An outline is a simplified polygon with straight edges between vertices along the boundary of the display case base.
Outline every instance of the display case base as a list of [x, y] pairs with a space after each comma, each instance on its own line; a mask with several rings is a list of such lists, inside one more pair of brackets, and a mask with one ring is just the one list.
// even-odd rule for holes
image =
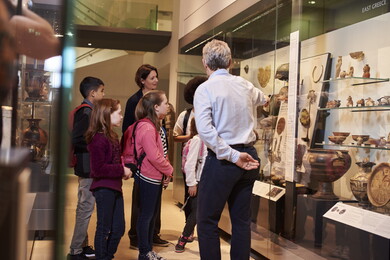
[[337, 200], [315, 199], [310, 195], [303, 194], [305, 195], [297, 195], [297, 207], [295, 241], [297, 242], [308, 241], [313, 243], [314, 247], [322, 247], [324, 225], [323, 224], [323, 215], [332, 207], [339, 201], [346, 202], [354, 202], [348, 199], [340, 198]]

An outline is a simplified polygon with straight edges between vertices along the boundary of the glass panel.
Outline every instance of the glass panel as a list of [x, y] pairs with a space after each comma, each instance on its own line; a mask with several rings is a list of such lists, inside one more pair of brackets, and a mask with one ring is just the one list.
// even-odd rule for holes
[[[284, 149], [286, 140], [286, 124], [279, 123], [279, 131], [275, 131], [279, 115], [286, 123], [287, 94], [288, 78], [289, 46], [292, 6], [290, 1], [268, 1], [267, 4], [258, 4], [250, 8], [252, 12], [245, 11], [202, 35], [180, 50], [179, 77], [178, 97], [182, 98], [183, 88], [188, 80], [204, 71], [201, 62], [202, 49], [205, 43], [215, 38], [226, 41], [231, 49], [233, 61], [229, 73], [245, 78], [270, 97], [272, 101], [270, 107], [259, 107], [255, 110], [257, 125], [255, 129], [258, 137], [255, 147], [261, 160], [261, 165], [258, 180], [255, 185], [255, 189], [251, 204], [252, 208], [252, 248], [265, 255], [269, 254], [268, 245], [278, 241], [278, 236], [283, 230], [284, 193], [285, 193], [284, 169], [285, 157]], [[174, 192], [178, 201], [182, 202], [184, 197], [183, 178], [179, 170], [174, 176]], [[225, 232], [230, 233], [229, 211], [225, 207], [219, 226]], [[178, 106], [181, 110], [188, 105], [181, 98]]]
[[[30, 170], [29, 184], [26, 190], [27, 194], [20, 193], [20, 199], [12, 202], [14, 208], [22, 207], [25, 215], [21, 216], [20, 229], [27, 234], [27, 242], [23, 239], [16, 241], [22, 256], [18, 258], [9, 256], [3, 252], [4, 259], [12, 259], [35, 258], [31, 254], [43, 254], [48, 258], [58, 258], [63, 255], [61, 249], [63, 227], [61, 219], [64, 203], [63, 190], [66, 183], [61, 181], [67, 170], [63, 154], [66, 154], [67, 144], [66, 139], [67, 131], [65, 127], [67, 120], [63, 115], [67, 113], [67, 108], [62, 98], [69, 99], [64, 90], [63, 81], [72, 79], [73, 64], [74, 56], [69, 63], [67, 55], [62, 53], [62, 46], [69, 46], [68, 41], [63, 41], [72, 33], [66, 33], [65, 21], [69, 21], [67, 15], [67, 5], [61, 1], [1, 1], [1, 13], [8, 11], [9, 16], [0, 28], [1, 36], [6, 29], [13, 33], [13, 45], [6, 49], [1, 41], [1, 51], [6, 50], [8, 54], [15, 52], [18, 57], [15, 61], [14, 73], [4, 74], [1, 67], [2, 80], [8, 78], [13, 79], [14, 84], [9, 92], [1, 90], [1, 105], [7, 106], [3, 129], [2, 155], [11, 151], [18, 151], [15, 155], [21, 155], [23, 150], [28, 151], [29, 155], [27, 166]], [[66, 74], [62, 74], [62, 58], [68, 60], [67, 66], [70, 67]], [[13, 3], [22, 4], [16, 8]], [[2, 185], [12, 185], [4, 181]], [[13, 112], [8, 119], [9, 110]], [[3, 9], [3, 3], [9, 7]], [[2, 65], [4, 56], [0, 56]], [[6, 250], [16, 250], [11, 247]], [[20, 189], [14, 192], [23, 192]], [[3, 211], [8, 209], [2, 207]]]
[[[314, 4], [304, 3], [302, 7], [301, 48], [299, 99], [297, 120], [298, 130], [298, 147], [296, 155], [302, 158], [302, 164], [296, 167], [295, 177], [297, 182], [305, 187], [307, 194], [298, 194], [297, 198], [295, 243], [300, 246], [320, 256], [347, 259], [387, 259], [389, 255], [388, 232], [386, 237], [367, 227], [374, 218], [372, 213], [377, 212], [376, 226], [381, 230], [380, 221], [389, 222], [389, 207], [386, 202], [376, 203], [375, 198], [382, 197], [387, 192], [388, 164], [389, 149], [388, 140], [390, 129], [388, 118], [389, 75], [388, 66], [390, 38], [382, 32], [389, 26], [390, 20], [387, 1], [308, 1]], [[311, 142], [302, 141], [306, 135]], [[328, 56], [327, 60], [318, 58]]]
[[[129, 28], [155, 30], [167, 31], [171, 31], [172, 15], [172, 1], [169, 0], [161, 2], [157, 1], [151, 1], [148, 3], [136, 2], [129, 0], [101, 0], [97, 1], [93, 0], [76, 0], [74, 12], [75, 20], [75, 24], [84, 25], [105, 26], [123, 28]], [[163, 8], [162, 10], [159, 6]]]

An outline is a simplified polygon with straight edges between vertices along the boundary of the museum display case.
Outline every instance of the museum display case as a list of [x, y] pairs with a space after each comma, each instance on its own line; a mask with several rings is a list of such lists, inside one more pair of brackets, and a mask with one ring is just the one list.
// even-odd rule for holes
[[4, 30], [14, 31], [13, 45], [8, 51], [15, 54], [15, 60], [10, 70], [5, 73], [1, 70], [2, 80], [6, 78], [11, 82], [9, 88], [5, 90], [5, 83], [0, 86], [2, 95], [1, 102], [5, 117], [2, 126], [2, 144], [0, 154], [1, 160], [0, 165], [2, 180], [0, 189], [4, 198], [8, 197], [12, 203], [2, 209], [7, 212], [1, 220], [0, 226], [5, 237], [15, 237], [2, 245], [3, 256], [8, 259], [23, 259], [30, 258], [34, 248], [35, 240], [47, 240], [52, 241], [47, 257], [56, 259], [62, 256], [62, 224], [64, 193], [66, 183], [63, 179], [67, 171], [67, 158], [62, 156], [67, 149], [68, 132], [66, 127], [67, 119], [68, 103], [71, 98], [69, 90], [72, 84], [73, 62], [72, 40], [73, 36], [69, 28], [70, 14], [70, 4], [62, 1], [32, 1], [6, 1], [9, 22], [0, 28], [2, 34]]
[[[390, 37], [383, 33], [390, 24], [389, 6], [386, 1], [331, 1], [261, 1], [210, 30], [204, 29], [202, 36], [197, 29], [190, 44], [191, 33], [181, 40], [179, 69], [183, 76], [178, 88], [191, 78], [187, 76], [202, 73], [201, 50], [205, 43], [213, 38], [227, 41], [232, 51], [233, 60], [230, 72], [245, 78], [271, 98], [269, 106], [257, 108], [257, 142], [255, 146], [261, 159], [259, 179], [254, 185], [252, 203], [252, 249], [271, 259], [280, 255], [308, 258], [320, 256], [329, 259], [388, 259], [390, 244], [390, 174], [389, 170], [390, 130], [390, 87]], [[227, 233], [231, 232], [229, 217], [226, 209], [220, 221], [220, 228]]]

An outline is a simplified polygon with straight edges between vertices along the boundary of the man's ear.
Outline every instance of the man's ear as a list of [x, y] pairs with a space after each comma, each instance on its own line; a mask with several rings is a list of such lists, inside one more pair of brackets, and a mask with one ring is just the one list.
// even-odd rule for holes
[[202, 63], [205, 69], [207, 70], [208, 67], [204, 59], [202, 57]]
[[91, 90], [90, 92], [90, 96], [93, 97], [95, 97], [96, 91], [97, 90]]

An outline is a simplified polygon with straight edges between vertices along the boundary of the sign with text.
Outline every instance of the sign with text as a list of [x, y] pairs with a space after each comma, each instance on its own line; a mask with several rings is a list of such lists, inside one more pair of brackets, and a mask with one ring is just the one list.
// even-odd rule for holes
[[270, 200], [275, 201], [279, 200], [285, 193], [285, 189], [277, 186], [259, 181], [255, 181], [254, 186], [252, 192], [253, 194]]
[[345, 224], [356, 228], [362, 230], [390, 239], [390, 216], [385, 215], [374, 212], [339, 202], [323, 215], [323, 217]]

